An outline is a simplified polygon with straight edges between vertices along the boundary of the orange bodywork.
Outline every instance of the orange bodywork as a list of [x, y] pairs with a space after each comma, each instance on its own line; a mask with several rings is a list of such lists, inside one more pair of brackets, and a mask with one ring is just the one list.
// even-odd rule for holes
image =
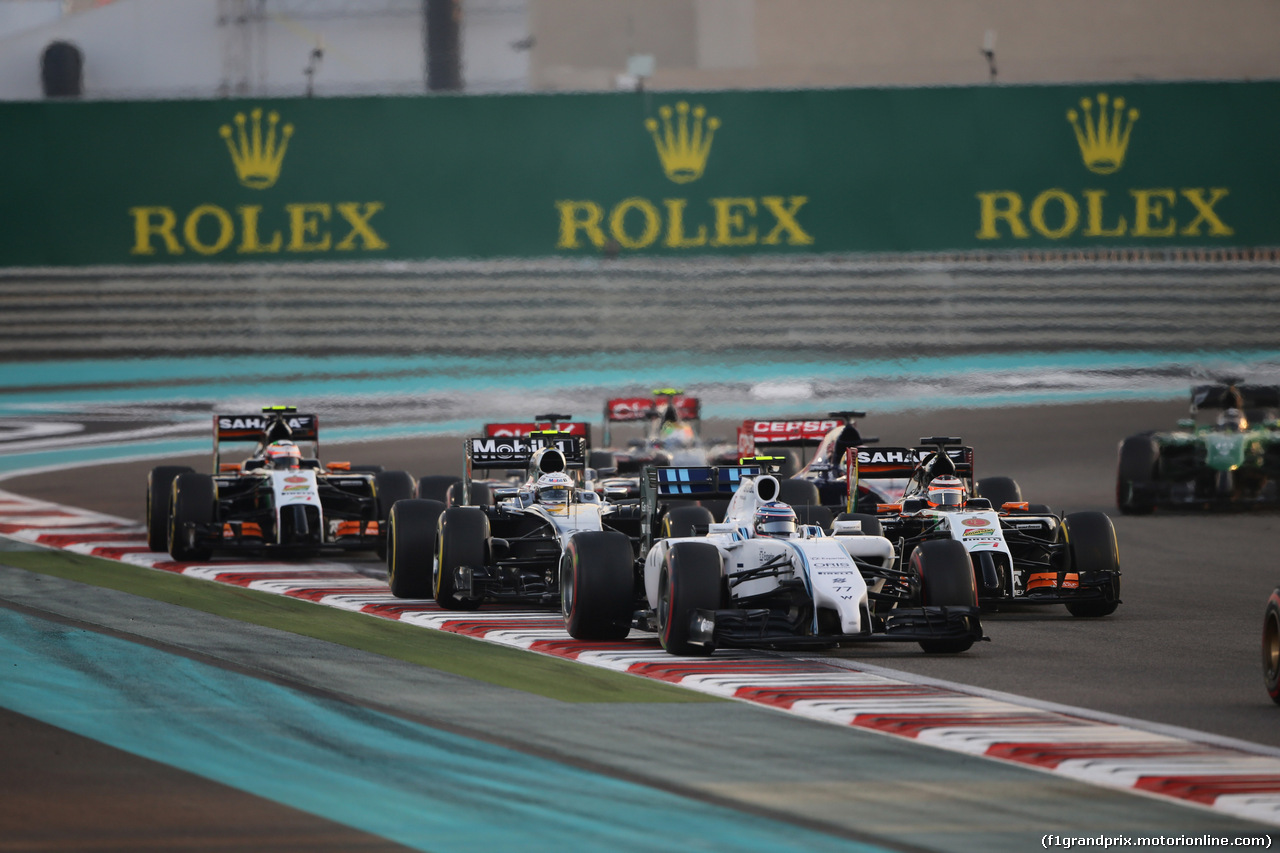
[[1053, 572], [1045, 573], [1030, 573], [1026, 588], [1028, 592], [1036, 589], [1047, 588], [1051, 589], [1057, 587], [1057, 573]]
[[[259, 524], [252, 522], [245, 522], [239, 525], [241, 529], [241, 537], [254, 538], [262, 538], [263, 535]], [[236, 538], [235, 532], [231, 523], [225, 523], [223, 527], [223, 538], [230, 539]]]
[[365, 523], [362, 531], [362, 522], [358, 521], [351, 520], [338, 522], [334, 536], [340, 537], [349, 536], [357, 536], [362, 535], [362, 532], [369, 535], [377, 535], [379, 529], [379, 525], [377, 521], [372, 521]]

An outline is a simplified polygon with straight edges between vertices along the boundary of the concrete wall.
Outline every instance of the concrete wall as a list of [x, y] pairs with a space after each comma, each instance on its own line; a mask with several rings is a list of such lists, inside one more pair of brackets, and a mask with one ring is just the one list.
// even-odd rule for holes
[[[231, 96], [299, 96], [307, 93], [306, 69], [313, 49], [322, 45], [323, 56], [313, 75], [314, 95], [422, 94], [425, 90], [423, 0], [119, 0], [32, 26], [13, 26], [7, 36], [0, 29], [0, 100], [41, 100], [40, 56], [50, 42], [63, 39], [78, 45], [84, 56], [84, 97], [90, 99], [209, 98]], [[521, 91], [527, 88], [529, 52], [518, 43], [527, 36], [524, 0], [465, 0], [463, 7], [463, 76], [468, 92]]]
[[1280, 3], [1269, 0], [870, 0], [529, 0], [531, 26], [536, 40], [531, 71], [535, 89], [614, 88], [630, 54], [654, 54], [657, 68], [646, 89], [690, 89], [969, 84], [988, 82], [990, 69], [982, 51], [988, 31], [993, 32], [999, 83], [1122, 81], [1190, 79], [1270, 79], [1280, 77]]

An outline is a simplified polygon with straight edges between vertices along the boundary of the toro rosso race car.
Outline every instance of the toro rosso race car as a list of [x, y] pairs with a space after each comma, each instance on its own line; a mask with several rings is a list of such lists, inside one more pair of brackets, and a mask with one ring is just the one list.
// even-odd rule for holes
[[[903, 568], [897, 568], [893, 543], [854, 520], [837, 521], [832, 535], [815, 525], [799, 525], [791, 507], [777, 500], [780, 482], [756, 465], [691, 468], [662, 467], [646, 469], [642, 480], [643, 560], [641, 610], [632, 616], [636, 598], [632, 577], [616, 564], [583, 556], [564, 563], [562, 609], [569, 634], [580, 639], [623, 639], [634, 624], [657, 632], [664, 649], [675, 655], [708, 655], [718, 647], [818, 647], [878, 640], [917, 642], [928, 652], [956, 653], [983, 638], [972, 570], [962, 547], [953, 542], [936, 542], [918, 550]], [[702, 513], [705, 525], [695, 524], [680, 537], [657, 538], [664, 507], [708, 498], [729, 499], [725, 522], [713, 522], [705, 508], [689, 505], [690, 514]], [[669, 519], [678, 507], [665, 512]]]
[[[323, 549], [375, 549], [381, 554], [385, 545], [383, 524], [394, 501], [413, 496], [414, 480], [406, 471], [382, 471], [376, 466], [353, 468], [348, 462], [321, 463], [318, 457], [318, 417], [313, 414], [299, 414], [293, 406], [264, 407], [261, 414], [214, 414], [214, 475], [200, 474], [187, 467], [159, 466], [149, 472], [146, 509], [148, 544], [153, 551], [168, 551], [176, 561], [202, 561], [219, 551], [277, 551], [297, 555]], [[256, 443], [252, 456], [241, 462], [223, 463], [220, 457], [223, 443]]]
[[995, 504], [990, 498], [972, 495], [973, 450], [954, 437], [922, 437], [920, 447], [877, 449], [885, 458], [905, 460], [860, 464], [861, 451], [853, 447], [846, 451], [850, 507], [857, 489], [868, 481], [875, 492], [877, 480], [907, 479], [900, 500], [878, 505], [875, 515], [847, 514], [841, 518], [857, 518], [895, 542], [898, 566], [908, 565], [919, 548], [939, 540], [958, 544], [971, 564], [980, 603], [990, 605], [1005, 603], [1065, 604], [1071, 614], [1082, 617], [1106, 616], [1120, 604], [1120, 575], [1118, 551], [1113, 524], [1103, 512], [1077, 512], [1059, 518], [1043, 506], [1017, 500]]
[[[542, 432], [519, 438], [467, 439], [462, 503], [447, 508], [442, 502], [425, 499], [401, 501], [391, 509], [387, 555], [390, 590], [400, 598], [434, 598], [442, 608], [471, 611], [485, 601], [553, 605], [559, 602], [561, 562], [590, 554], [589, 559], [617, 565], [631, 578], [634, 562], [633, 538], [639, 535], [638, 507], [617, 507], [604, 501], [583, 483], [585, 439], [558, 432]], [[521, 466], [527, 467], [524, 483], [500, 485], [492, 490], [493, 504], [481, 506], [469, 505], [472, 472]]]
[[[1190, 410], [1193, 417], [1179, 421], [1177, 430], [1169, 432], [1146, 432], [1126, 438], [1120, 443], [1117, 476], [1117, 505], [1125, 514], [1147, 514], [1158, 508], [1256, 508], [1280, 506], [1280, 425], [1275, 412], [1280, 403], [1280, 386], [1239, 384], [1233, 379], [1192, 388]], [[1194, 416], [1204, 409], [1218, 412], [1212, 423], [1199, 425]]]

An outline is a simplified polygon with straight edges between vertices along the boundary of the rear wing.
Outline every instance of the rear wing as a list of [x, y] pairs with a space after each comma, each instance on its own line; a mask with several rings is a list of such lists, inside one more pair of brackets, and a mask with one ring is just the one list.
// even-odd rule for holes
[[539, 420], [526, 422], [485, 423], [483, 427], [483, 435], [487, 438], [506, 438], [525, 437], [534, 432], [551, 430], [565, 434], [584, 437], [589, 448], [591, 444], [591, 426], [588, 422]]
[[215, 473], [220, 469], [220, 451], [222, 443], [255, 443], [261, 446], [280, 440], [290, 440], [296, 443], [309, 442], [313, 443], [313, 455], [318, 455], [318, 417], [314, 414], [297, 413], [293, 407], [266, 407], [260, 413], [238, 414], [213, 414], [213, 444]]
[[1192, 388], [1190, 410], [1193, 414], [1202, 409], [1267, 409], [1280, 407], [1280, 386], [1275, 385], [1221, 384], [1196, 386]]
[[772, 448], [817, 446], [832, 430], [844, 426], [844, 421], [840, 419], [828, 418], [823, 419], [767, 420], [745, 420], [739, 430], [739, 447], [743, 448], [743, 436], [749, 437], [751, 446]]
[[700, 422], [700, 398], [688, 396], [670, 389], [656, 391], [653, 397], [633, 397], [615, 398], [605, 401], [603, 439], [606, 446], [610, 445], [610, 426], [614, 423], [642, 422], [654, 418], [662, 417], [669, 405], [679, 420]]
[[848, 489], [848, 507], [856, 498], [858, 483], [864, 480], [912, 479], [921, 467], [934, 453], [944, 450], [955, 469], [955, 475], [964, 480], [971, 493], [973, 486], [974, 454], [972, 446], [950, 446], [933, 444], [908, 447], [851, 447], [846, 450], [845, 461]]
[[544, 432], [518, 437], [491, 437], [468, 439], [465, 443], [468, 479], [471, 470], [487, 470], [525, 467], [529, 465], [537, 451], [547, 448], [557, 448], [564, 456], [568, 468], [585, 468], [586, 450], [584, 437], [558, 432]]
[[761, 464], [711, 467], [645, 467], [640, 476], [640, 490], [643, 524], [644, 553], [652, 543], [651, 529], [660, 502], [680, 500], [729, 499], [735, 494], [745, 478], [756, 477], [765, 472]]

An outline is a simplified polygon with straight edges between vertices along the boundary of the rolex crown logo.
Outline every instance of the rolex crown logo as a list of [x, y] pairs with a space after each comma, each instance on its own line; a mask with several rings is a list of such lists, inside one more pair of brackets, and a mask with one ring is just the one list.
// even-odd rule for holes
[[1139, 110], [1131, 108], [1125, 113], [1125, 100], [1121, 97], [1114, 98], [1108, 115], [1108, 94], [1100, 93], [1097, 97], [1097, 117], [1095, 121], [1092, 101], [1087, 97], [1080, 99], [1084, 124], [1081, 128], [1080, 116], [1075, 109], [1067, 110], [1067, 117], [1074, 130], [1084, 163], [1089, 170], [1098, 174], [1112, 174], [1122, 167], [1133, 125], [1139, 116]]
[[646, 119], [645, 125], [653, 139], [664, 171], [669, 179], [677, 183], [689, 183], [701, 177], [708, 158], [715, 130], [719, 128], [721, 123], [717, 117], [706, 119], [706, 109], [700, 105], [693, 109], [691, 123], [689, 103], [682, 101], [676, 104], [674, 123], [672, 107], [665, 105], [659, 108], [661, 123], [655, 118]]
[[226, 142], [240, 183], [248, 188], [265, 189], [274, 185], [278, 178], [289, 140], [293, 133], [293, 124], [286, 124], [277, 132], [279, 114], [273, 110], [268, 116], [268, 125], [264, 134], [262, 126], [262, 108], [255, 108], [250, 113], [250, 128], [246, 131], [246, 115], [238, 112], [234, 118], [235, 130], [229, 125], [223, 125], [220, 129], [220, 134]]

